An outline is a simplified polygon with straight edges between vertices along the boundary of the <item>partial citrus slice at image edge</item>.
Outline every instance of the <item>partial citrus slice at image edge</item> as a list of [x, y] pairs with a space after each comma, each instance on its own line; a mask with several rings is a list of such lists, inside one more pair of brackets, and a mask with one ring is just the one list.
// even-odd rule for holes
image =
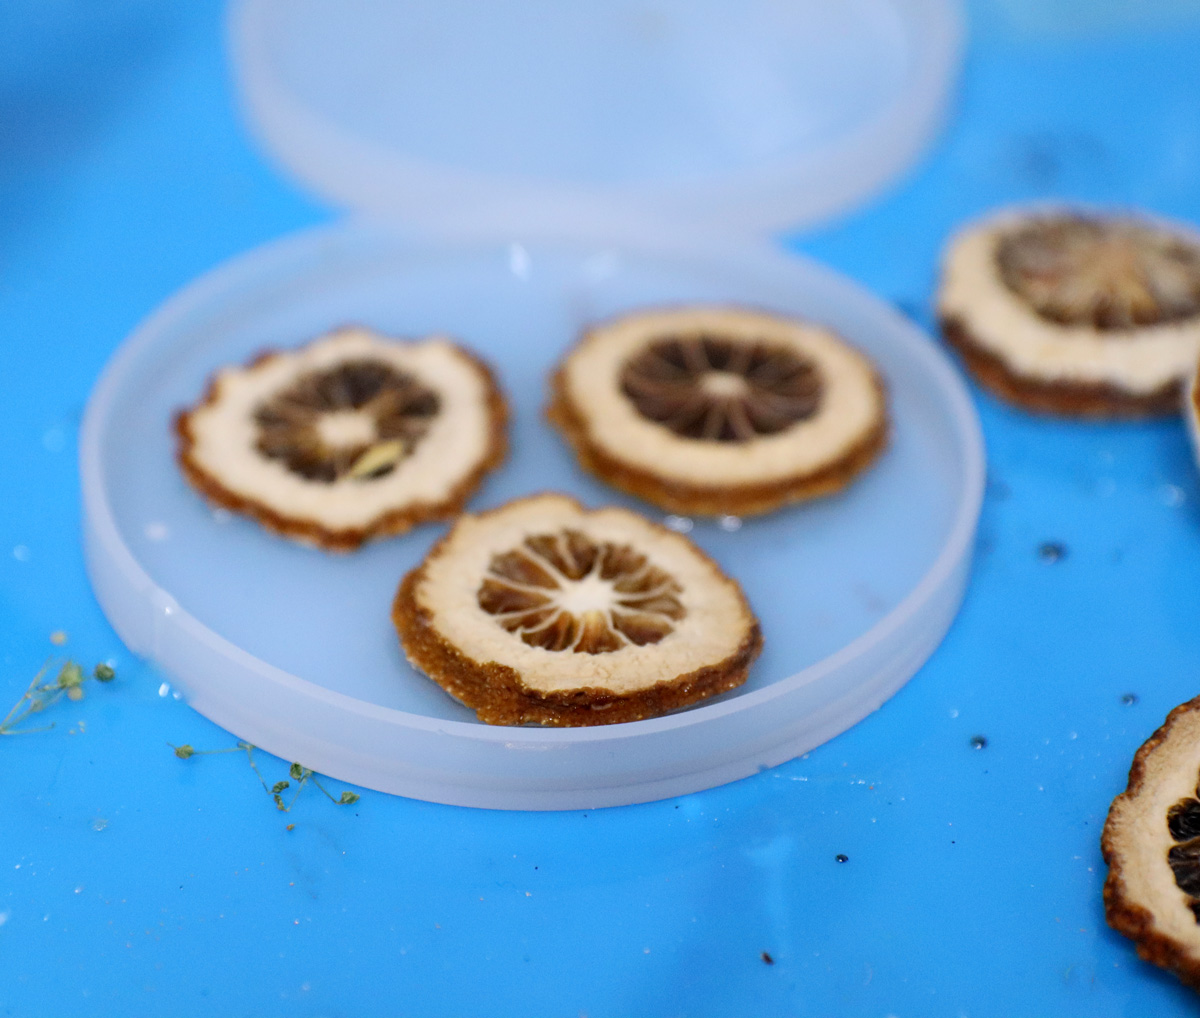
[[1200, 353], [1200, 236], [1186, 226], [1139, 215], [1046, 207], [1003, 209], [961, 229], [944, 251], [938, 308], [943, 335], [981, 385], [1009, 402], [1031, 411], [1084, 418], [1143, 417], [1179, 412], [1183, 387]]
[[1200, 990], [1200, 751], [1200, 696], [1173, 709], [1162, 726], [1137, 751], [1130, 770], [1127, 789], [1114, 800], [1104, 827], [1101, 846], [1109, 871], [1104, 888], [1105, 911], [1109, 925], [1134, 941], [1140, 957], [1175, 973], [1185, 984]]

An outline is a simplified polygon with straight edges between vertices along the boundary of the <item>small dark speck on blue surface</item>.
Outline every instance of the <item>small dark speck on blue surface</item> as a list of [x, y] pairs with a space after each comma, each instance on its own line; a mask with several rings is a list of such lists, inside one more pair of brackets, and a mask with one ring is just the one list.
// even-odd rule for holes
[[1121, 702], [1123, 705], [1130, 706], [1135, 705], [1138, 701], [1138, 697], [1136, 693], [1129, 692], [1121, 696]]
[[835, 860], [839, 863], [845, 863], [849, 861], [849, 857], [844, 854], [840, 853], [835, 856]]
[[972, 749], [981, 750], [987, 747], [988, 741], [986, 737], [982, 735], [973, 735], [969, 741]]
[[1056, 563], [1066, 557], [1067, 553], [1067, 548], [1063, 543], [1055, 541], [1048, 541], [1041, 544], [1038, 549], [1038, 555], [1044, 562], [1051, 563]]

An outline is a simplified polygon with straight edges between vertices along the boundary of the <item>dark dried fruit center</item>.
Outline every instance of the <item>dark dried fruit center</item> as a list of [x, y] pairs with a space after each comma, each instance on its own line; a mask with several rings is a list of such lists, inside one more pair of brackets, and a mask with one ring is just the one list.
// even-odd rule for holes
[[703, 336], [659, 339], [650, 343], [624, 365], [621, 376], [622, 390], [643, 417], [663, 425], [681, 437], [708, 441], [746, 442], [761, 436], [779, 433], [816, 413], [821, 403], [823, 384], [817, 365], [788, 348], [762, 341]]
[[[1187, 896], [1187, 903], [1200, 924], [1200, 801], [1196, 798], [1186, 798], [1178, 801], [1168, 809], [1166, 820], [1171, 837], [1176, 843], [1168, 852], [1168, 862], [1174, 874], [1176, 884]], [[1200, 795], [1199, 787], [1196, 795]]]
[[518, 547], [493, 557], [477, 594], [478, 604], [510, 632], [518, 635], [526, 644], [548, 650], [595, 654], [615, 651], [632, 644], [640, 646], [659, 642], [674, 629], [674, 624], [686, 615], [678, 596], [683, 589], [669, 573], [651, 564], [648, 558], [630, 546], [594, 540], [578, 530], [565, 529], [557, 533], [529, 537]]
[[330, 369], [309, 372], [261, 403], [253, 415], [259, 430], [256, 447], [264, 456], [281, 461], [291, 471], [309, 480], [331, 483], [347, 476], [364, 481], [388, 475], [417, 445], [440, 410], [440, 397], [413, 377], [378, 360], [347, 360]]
[[1200, 248], [1171, 233], [1131, 220], [1108, 221], [1071, 216], [1038, 219], [1004, 236], [997, 250], [997, 265], [1006, 287], [1027, 301], [1042, 318], [1064, 325], [1090, 325], [1101, 330], [1117, 330], [1180, 321], [1200, 315]]

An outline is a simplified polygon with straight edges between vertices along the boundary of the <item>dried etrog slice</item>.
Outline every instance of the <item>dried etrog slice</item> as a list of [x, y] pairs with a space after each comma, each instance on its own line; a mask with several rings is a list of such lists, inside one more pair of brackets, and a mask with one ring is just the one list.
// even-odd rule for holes
[[387, 339], [361, 327], [336, 331], [296, 350], [266, 352], [244, 367], [225, 368], [215, 376], [201, 402], [177, 416], [178, 461], [191, 484], [217, 505], [251, 516], [273, 532], [332, 550], [350, 550], [369, 539], [401, 533], [424, 521], [448, 518], [460, 511], [485, 474], [500, 464], [506, 452], [506, 406], [489, 368], [475, 356], [442, 337], [410, 342]]
[[750, 515], [839, 490], [873, 462], [886, 443], [887, 427], [884, 388], [868, 359], [825, 328], [763, 312], [737, 308], [696, 307], [635, 313], [591, 328], [562, 363], [554, 377], [548, 416], [570, 442], [582, 466], [615, 486], [675, 513], [707, 515]]
[[1035, 410], [1069, 415], [1107, 417], [1178, 412], [1183, 384], [1200, 354], [1200, 237], [1180, 226], [1130, 215], [1105, 215], [1061, 209], [1006, 210], [965, 228], [951, 241], [944, 258], [939, 310], [944, 332], [979, 382], [1013, 403]]
[[1200, 466], [1200, 362], [1193, 369], [1186, 391], [1184, 410], [1185, 422], [1189, 436], [1194, 458]]
[[1139, 956], [1172, 971], [1187, 984], [1200, 990], [1200, 743], [1200, 696], [1172, 710], [1164, 724], [1138, 751], [1133, 760], [1126, 791], [1114, 800], [1103, 832], [1102, 850], [1109, 869], [1104, 895], [1108, 924], [1136, 942]]
[[393, 621], [411, 663], [490, 724], [592, 725], [645, 719], [741, 685], [761, 648], [760, 628], [736, 582], [687, 539], [622, 508], [588, 511], [567, 496], [548, 494], [518, 500], [484, 514], [463, 516], [401, 584], [393, 606]]

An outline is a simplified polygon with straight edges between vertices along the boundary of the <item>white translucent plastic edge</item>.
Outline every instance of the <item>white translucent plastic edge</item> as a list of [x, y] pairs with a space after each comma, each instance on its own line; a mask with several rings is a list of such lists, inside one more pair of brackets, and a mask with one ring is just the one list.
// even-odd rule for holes
[[[130, 336], [109, 361], [88, 402], [81, 431], [80, 461], [86, 565], [97, 599], [116, 631], [132, 651], [150, 660], [183, 689], [191, 706], [240, 738], [340, 780], [417, 799], [472, 807], [535, 810], [594, 808], [657, 800], [727, 783], [794, 758], [829, 740], [880, 707], [913, 675], [940, 643], [957, 612], [965, 591], [984, 486], [985, 462], [980, 425], [964, 384], [941, 352], [908, 323], [898, 332], [910, 355], [936, 381], [951, 413], [963, 480], [948, 538], [932, 566], [899, 605], [855, 641], [805, 670], [761, 689], [674, 715], [620, 725], [578, 729], [507, 728], [436, 719], [371, 704], [318, 686], [261, 660], [207, 628], [146, 574], [117, 529], [103, 481], [101, 443], [122, 379], [175, 324], [259, 277], [276, 275], [328, 245], [342, 246], [355, 229], [335, 226], [300, 233], [239, 257], [205, 275], [167, 301]], [[801, 271], [840, 299], [868, 305], [899, 321], [901, 316], [856, 284], [813, 262], [764, 250], [738, 252], [741, 273], [786, 279]], [[653, 253], [702, 262], [696, 251], [656, 245]]]
[[658, 234], [666, 223], [676, 234], [696, 223], [702, 232], [751, 237], [814, 225], [859, 205], [902, 175], [918, 158], [943, 125], [962, 60], [965, 32], [961, 0], [896, 0], [896, 14], [905, 27], [912, 54], [910, 78], [873, 117], [820, 148], [747, 171], [653, 185], [605, 188], [492, 176], [420, 160], [369, 141], [298, 101], [272, 74], [268, 43], [274, 36], [282, 0], [232, 0], [226, 37], [247, 123], [277, 164], [310, 190], [344, 208], [396, 219], [407, 227], [436, 232], [457, 224], [500, 232], [528, 229], [579, 236], [620, 223], [624, 235], [636, 239]]

